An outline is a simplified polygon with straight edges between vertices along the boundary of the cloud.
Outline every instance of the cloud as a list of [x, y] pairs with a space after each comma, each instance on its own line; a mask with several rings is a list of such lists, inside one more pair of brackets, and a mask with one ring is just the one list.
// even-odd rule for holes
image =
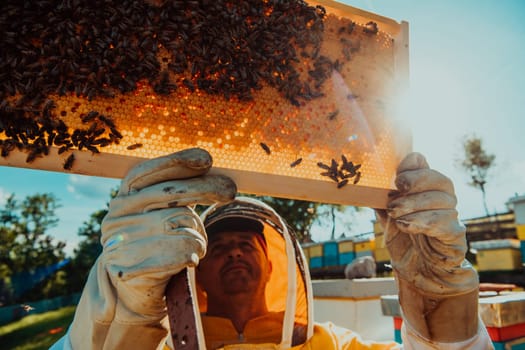
[[67, 191], [75, 195], [80, 198], [85, 197], [92, 199], [109, 199], [110, 191], [118, 186], [119, 181], [114, 179], [101, 178], [90, 176], [76, 175], [72, 175], [68, 177]]

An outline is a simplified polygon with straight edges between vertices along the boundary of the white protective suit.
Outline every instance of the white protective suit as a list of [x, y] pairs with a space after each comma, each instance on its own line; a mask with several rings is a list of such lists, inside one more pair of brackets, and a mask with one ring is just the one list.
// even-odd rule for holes
[[[72, 324], [67, 333], [52, 349], [159, 349], [170, 343], [163, 297], [166, 286], [171, 276], [187, 267], [192, 271], [206, 251], [206, 234], [203, 226], [230, 215], [255, 218], [263, 223], [269, 258], [272, 262], [272, 274], [266, 290], [266, 300], [272, 317], [249, 322], [242, 337], [248, 344], [251, 338], [258, 343], [265, 340], [256, 338], [267, 332], [269, 341], [259, 344], [226, 345], [224, 349], [400, 349], [400, 344], [365, 342], [357, 334], [329, 323], [318, 324], [313, 321], [313, 298], [308, 267], [299, 245], [281, 218], [273, 209], [257, 200], [241, 197], [231, 202], [236, 188], [228, 178], [205, 175], [211, 166], [211, 157], [202, 149], [191, 149], [145, 162], [131, 170], [123, 182], [118, 196], [111, 202], [109, 212], [102, 225], [102, 242], [104, 249], [92, 270], [85, 287]], [[463, 261], [466, 247], [464, 229], [458, 222], [452, 183], [446, 177], [430, 169], [421, 155], [412, 153], [400, 164], [396, 184], [400, 191], [393, 193], [388, 210], [378, 212], [378, 217], [384, 221], [387, 244], [392, 256], [392, 263], [398, 282], [404, 319], [402, 333], [404, 349], [493, 349], [491, 341], [477, 313], [478, 282], [476, 272]], [[228, 320], [213, 320], [197, 315], [200, 330], [199, 335], [211, 347], [219, 337], [228, 337], [235, 331]], [[202, 222], [189, 206], [209, 203], [230, 202], [224, 205], [214, 204], [204, 213]], [[198, 293], [200, 306], [205, 305], [202, 293]], [[276, 318], [281, 327], [274, 327]]]

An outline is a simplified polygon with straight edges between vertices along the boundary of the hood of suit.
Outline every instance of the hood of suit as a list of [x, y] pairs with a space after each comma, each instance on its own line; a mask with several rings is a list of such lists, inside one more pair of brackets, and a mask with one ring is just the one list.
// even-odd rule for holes
[[[313, 296], [308, 266], [302, 250], [294, 234], [280, 215], [268, 205], [263, 202], [253, 198], [243, 197], [237, 197], [233, 202], [210, 206], [201, 216], [205, 227], [209, 227], [224, 219], [236, 218], [256, 220], [263, 224], [262, 234], [266, 243], [267, 255], [272, 264], [272, 272], [268, 283], [266, 287], [265, 296], [269, 312], [284, 312], [284, 319], [282, 327], [282, 333], [281, 346], [285, 348], [291, 346], [294, 328], [296, 324], [306, 325], [306, 340], [310, 339], [313, 334]], [[201, 312], [206, 312], [206, 296], [202, 291], [198, 291], [199, 307]]]

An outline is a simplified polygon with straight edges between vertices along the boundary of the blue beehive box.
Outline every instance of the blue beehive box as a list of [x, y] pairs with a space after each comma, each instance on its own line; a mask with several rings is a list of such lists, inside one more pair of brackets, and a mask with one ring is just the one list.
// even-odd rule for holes
[[337, 266], [339, 261], [338, 256], [338, 246], [337, 242], [333, 241], [328, 241], [330, 242], [324, 242], [323, 244], [323, 248], [324, 266], [328, 267], [329, 266]]

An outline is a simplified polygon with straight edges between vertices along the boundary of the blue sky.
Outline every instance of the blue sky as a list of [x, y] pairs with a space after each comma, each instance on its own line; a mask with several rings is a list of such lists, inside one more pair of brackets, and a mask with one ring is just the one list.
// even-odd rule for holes
[[[480, 191], [469, 186], [466, 174], [455, 166], [455, 159], [460, 158], [462, 136], [472, 134], [481, 137], [488, 152], [496, 155], [496, 164], [487, 183], [487, 198], [489, 211], [505, 211], [507, 200], [516, 194], [525, 194], [525, 76], [525, 1], [517, 0], [438, 0], [369, 0], [344, 1], [350, 5], [400, 21], [404, 20], [409, 23], [410, 39], [410, 95], [406, 103], [405, 122], [413, 134], [413, 149], [424, 154], [432, 167], [448, 175], [454, 181], [458, 198], [458, 208], [461, 218], [470, 218], [484, 215]], [[19, 200], [36, 193], [54, 193], [62, 206], [58, 211], [60, 223], [52, 232], [58, 239], [67, 241], [69, 251], [78, 243], [78, 229], [91, 213], [104, 207], [109, 198], [109, 190], [119, 185], [117, 180], [32, 170], [0, 167], [0, 205], [8, 194], [14, 193]], [[355, 220], [354, 233], [371, 231], [372, 211], [365, 211]], [[320, 230], [314, 233], [314, 240], [327, 239], [329, 234], [322, 234]]]

